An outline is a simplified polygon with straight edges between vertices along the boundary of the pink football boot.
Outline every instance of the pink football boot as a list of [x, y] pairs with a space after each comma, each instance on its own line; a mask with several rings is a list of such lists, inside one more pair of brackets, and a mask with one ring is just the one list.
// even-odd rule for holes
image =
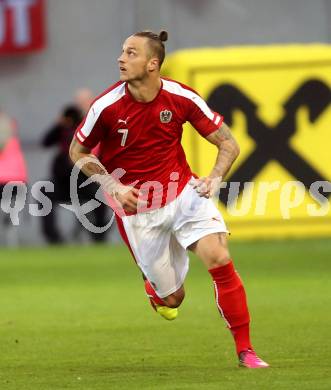
[[239, 365], [240, 367], [253, 368], [265, 368], [269, 367], [269, 364], [260, 359], [253, 350], [247, 349], [249, 350], [242, 351], [239, 355]]

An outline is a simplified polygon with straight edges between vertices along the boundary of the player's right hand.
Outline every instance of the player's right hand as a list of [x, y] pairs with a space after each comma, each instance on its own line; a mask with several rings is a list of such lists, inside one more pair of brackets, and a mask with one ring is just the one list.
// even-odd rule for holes
[[117, 211], [120, 215], [123, 212], [136, 213], [138, 208], [145, 205], [146, 202], [142, 200], [139, 191], [133, 186], [137, 184], [138, 180], [134, 182], [129, 185], [124, 185], [119, 181], [119, 177], [112, 175], [108, 174], [104, 175], [98, 174], [94, 174], [92, 180], [97, 181], [101, 185], [105, 192], [109, 194], [115, 202], [118, 209]]
[[145, 202], [139, 198], [140, 193], [138, 192], [140, 191], [135, 188], [130, 186], [118, 185], [115, 192], [114, 197], [120, 204], [122, 208], [123, 208], [125, 212], [133, 213], [137, 213], [137, 208], [142, 206]]
[[120, 204], [124, 210], [124, 211], [132, 213], [136, 212], [138, 204], [139, 191], [136, 189], [132, 187], [126, 186], [121, 186], [118, 186], [114, 195], [115, 200], [117, 200]]

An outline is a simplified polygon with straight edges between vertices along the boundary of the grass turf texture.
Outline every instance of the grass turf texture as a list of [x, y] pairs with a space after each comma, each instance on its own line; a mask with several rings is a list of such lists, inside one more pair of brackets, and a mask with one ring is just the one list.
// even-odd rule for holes
[[252, 321], [252, 336], [256, 351], [273, 366], [266, 370], [247, 370], [238, 368], [231, 337], [215, 307], [211, 282], [208, 274], [196, 258], [191, 258], [191, 267], [186, 284], [187, 295], [177, 320], [168, 323], [152, 311], [144, 294], [142, 281], [126, 249], [120, 246], [76, 247], [38, 249], [0, 250], [0, 389], [40, 390], [61, 389], [259, 389], [330, 389], [330, 287], [329, 283], [331, 242], [327, 240], [248, 243], [231, 243], [231, 250], [248, 292]]

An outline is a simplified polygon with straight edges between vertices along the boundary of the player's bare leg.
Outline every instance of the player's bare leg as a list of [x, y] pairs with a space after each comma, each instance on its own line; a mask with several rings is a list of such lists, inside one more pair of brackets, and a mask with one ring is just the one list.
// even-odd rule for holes
[[189, 247], [203, 262], [207, 268], [213, 280], [215, 291], [215, 297], [217, 306], [221, 315], [224, 319], [233, 336], [235, 343], [237, 352], [241, 366], [252, 368], [261, 368], [268, 367], [268, 364], [264, 362], [256, 355], [250, 342], [249, 327], [250, 318], [247, 304], [245, 291], [241, 280], [233, 265], [228, 248], [226, 234], [224, 233], [216, 233], [205, 236]]
[[147, 279], [143, 274], [143, 278], [145, 282], [145, 289], [146, 293], [149, 298], [152, 308], [164, 318], [168, 320], [173, 320], [178, 317], [178, 312], [177, 308], [179, 307], [185, 296], [184, 286], [181, 286], [178, 290], [171, 294], [166, 297], [161, 298], [156, 294], [155, 290], [152, 285]]

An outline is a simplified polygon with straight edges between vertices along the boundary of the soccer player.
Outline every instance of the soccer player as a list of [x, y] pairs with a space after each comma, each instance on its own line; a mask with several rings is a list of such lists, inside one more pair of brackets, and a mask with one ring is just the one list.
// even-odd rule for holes
[[[213, 112], [194, 90], [178, 82], [160, 77], [160, 69], [165, 56], [165, 42], [168, 36], [165, 30], [159, 34], [149, 31], [138, 32], [127, 38], [123, 45], [122, 53], [118, 59], [121, 80], [109, 88], [95, 100], [85, 118], [76, 131], [70, 150], [71, 157], [84, 173], [100, 183], [112, 197], [119, 229], [145, 279], [145, 289], [154, 309], [169, 321], [177, 317], [179, 307], [184, 298], [184, 281], [188, 268], [187, 250], [192, 251], [203, 261], [213, 280], [217, 307], [233, 336], [240, 365], [249, 368], [263, 368], [269, 365], [256, 355], [250, 340], [249, 329], [250, 320], [244, 287], [231, 259], [227, 244], [227, 229], [221, 215], [211, 199], [239, 153], [239, 148], [228, 127], [220, 114]], [[218, 149], [217, 159], [209, 177], [195, 178], [188, 164], [181, 144], [182, 126], [186, 121], [190, 122], [198, 132]], [[100, 147], [98, 158], [90, 152], [98, 143]]]

